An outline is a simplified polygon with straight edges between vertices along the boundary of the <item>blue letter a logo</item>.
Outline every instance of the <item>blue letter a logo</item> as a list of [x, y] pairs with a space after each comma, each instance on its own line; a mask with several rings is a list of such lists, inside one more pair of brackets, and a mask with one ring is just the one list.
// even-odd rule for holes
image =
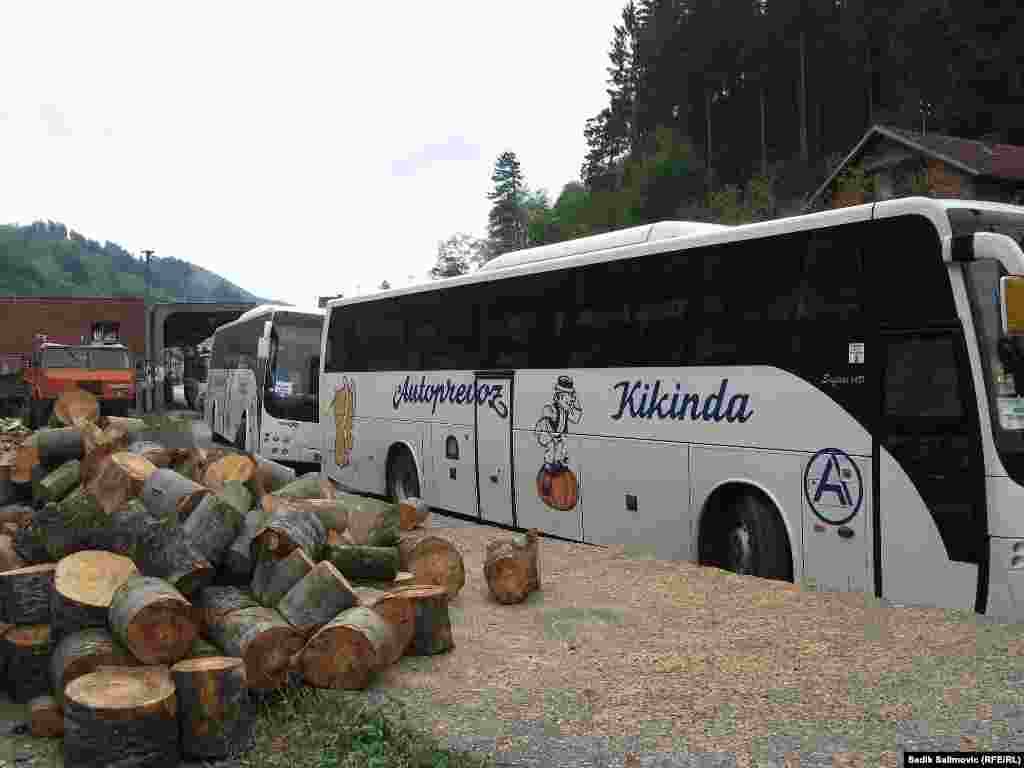
[[[819, 483], [815, 494], [814, 501], [816, 504], [820, 500], [823, 493], [826, 492], [835, 493], [838, 497], [840, 506], [851, 506], [853, 502], [851, 494], [845, 480], [843, 480], [836, 456], [830, 455], [822, 477]], [[839, 483], [828, 482], [834, 470]]]

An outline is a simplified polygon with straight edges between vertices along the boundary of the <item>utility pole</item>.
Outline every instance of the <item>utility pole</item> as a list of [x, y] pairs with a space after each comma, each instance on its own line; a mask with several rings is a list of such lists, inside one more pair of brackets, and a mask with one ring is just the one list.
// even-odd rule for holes
[[142, 252], [145, 257], [145, 262], [146, 268], [145, 272], [146, 302], [148, 306], [151, 300], [150, 292], [151, 294], [151, 261], [154, 251], [152, 250], [143, 250]]

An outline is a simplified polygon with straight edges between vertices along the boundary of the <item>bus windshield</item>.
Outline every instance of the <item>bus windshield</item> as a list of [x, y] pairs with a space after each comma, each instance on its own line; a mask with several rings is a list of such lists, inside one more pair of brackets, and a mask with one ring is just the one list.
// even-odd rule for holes
[[278, 312], [275, 317], [271, 338], [271, 349], [265, 400], [266, 411], [273, 417], [311, 422], [318, 421], [318, 400], [319, 354], [322, 324], [321, 318], [305, 316], [286, 312]]

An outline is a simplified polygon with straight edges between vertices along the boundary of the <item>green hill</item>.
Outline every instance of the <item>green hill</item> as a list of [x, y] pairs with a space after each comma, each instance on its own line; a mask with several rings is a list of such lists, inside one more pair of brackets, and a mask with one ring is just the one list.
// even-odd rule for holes
[[[38, 221], [26, 226], [0, 225], [0, 296], [146, 296], [146, 264], [115, 243], [108, 241], [103, 244], [87, 238], [59, 223]], [[212, 272], [179, 259], [154, 257], [151, 262], [151, 297], [153, 301], [189, 300], [250, 301], [267, 302]]]

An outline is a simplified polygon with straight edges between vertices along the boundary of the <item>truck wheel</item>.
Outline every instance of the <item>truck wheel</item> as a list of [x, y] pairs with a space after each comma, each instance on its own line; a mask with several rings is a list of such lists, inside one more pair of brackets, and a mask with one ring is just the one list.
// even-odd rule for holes
[[393, 452], [387, 467], [387, 491], [389, 496], [397, 502], [410, 498], [420, 498], [420, 486], [414, 460], [408, 449], [402, 448]]
[[721, 509], [719, 518], [702, 534], [700, 561], [702, 565], [710, 565], [741, 574], [792, 582], [792, 567], [786, 531], [774, 507], [759, 494], [744, 490]]

